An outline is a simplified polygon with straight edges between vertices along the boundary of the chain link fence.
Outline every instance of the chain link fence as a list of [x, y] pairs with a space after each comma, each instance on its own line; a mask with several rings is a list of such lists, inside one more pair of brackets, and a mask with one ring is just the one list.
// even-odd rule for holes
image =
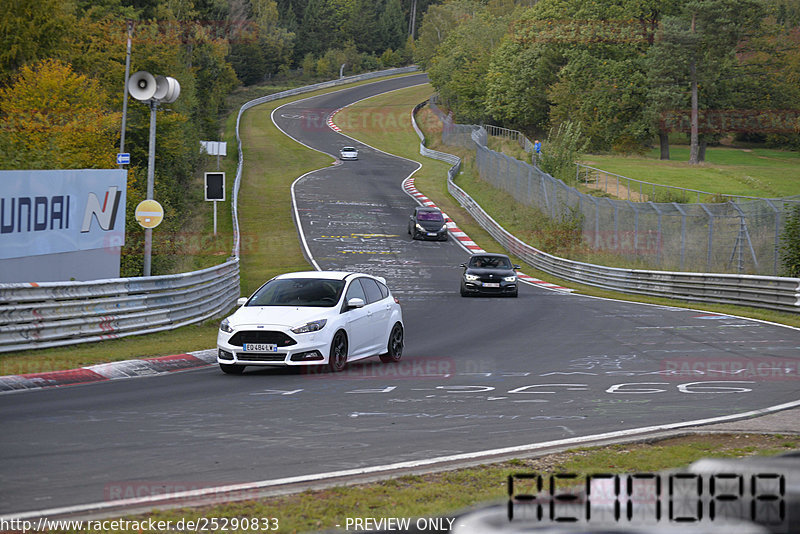
[[[777, 199], [730, 197], [724, 202], [691, 203], [640, 201], [589, 195], [558, 180], [534, 166], [488, 148], [488, 136], [498, 128], [457, 124], [431, 101], [431, 108], [443, 122], [442, 140], [445, 144], [475, 150], [476, 164], [481, 178], [528, 206], [537, 208], [557, 221], [578, 216], [581, 222], [582, 242], [594, 252], [607, 253], [645, 268], [684, 271], [774, 275], [781, 275], [780, 242], [783, 225], [792, 207], [800, 205], [800, 196]], [[516, 139], [524, 149], [530, 143]], [[507, 132], [498, 129], [500, 135], [507, 136]]]

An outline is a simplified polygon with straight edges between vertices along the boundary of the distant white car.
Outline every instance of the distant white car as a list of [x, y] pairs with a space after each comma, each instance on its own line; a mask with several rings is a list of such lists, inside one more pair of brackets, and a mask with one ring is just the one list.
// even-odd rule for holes
[[402, 355], [404, 330], [401, 306], [381, 278], [362, 273], [323, 271], [285, 273], [268, 281], [249, 298], [239, 299], [240, 308], [220, 324], [217, 341], [218, 351], [217, 360], [222, 372], [240, 375], [246, 366], [326, 366], [332, 372], [343, 370], [349, 362], [378, 355], [383, 362], [398, 362]]
[[340, 154], [340, 160], [358, 160], [358, 151], [355, 147], [347, 146], [341, 149]]

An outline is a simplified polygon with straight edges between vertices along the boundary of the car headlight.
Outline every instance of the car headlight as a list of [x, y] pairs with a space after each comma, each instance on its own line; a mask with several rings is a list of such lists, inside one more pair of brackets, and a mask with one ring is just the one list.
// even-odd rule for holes
[[234, 331], [232, 327], [230, 325], [228, 317], [221, 322], [219, 329], [224, 332], [228, 333], [232, 333]]
[[418, 223], [416, 223], [416, 229], [421, 232], [425, 232], [425, 229]]
[[323, 320], [312, 321], [300, 326], [291, 329], [292, 333], [299, 334], [314, 332], [321, 330], [325, 325], [327, 321], [326, 319], [321, 319]]
[[446, 231], [447, 230], [447, 226], [446, 224], [442, 226], [439, 231], [442, 232], [442, 231]]
[[502, 279], [506, 282], [514, 282], [518, 279], [517, 278], [516, 276], [507, 276], [509, 277], [505, 277]]
[[475, 281], [479, 280], [479, 276], [471, 274], [465, 274], [465, 280], [470, 281]]

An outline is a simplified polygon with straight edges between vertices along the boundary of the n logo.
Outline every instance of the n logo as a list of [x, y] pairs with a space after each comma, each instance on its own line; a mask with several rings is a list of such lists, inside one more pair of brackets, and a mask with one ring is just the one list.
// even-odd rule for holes
[[102, 206], [97, 196], [93, 193], [89, 193], [85, 212], [81, 229], [81, 233], [86, 233], [90, 231], [92, 217], [95, 216], [102, 230], [113, 230], [121, 194], [116, 186], [112, 186], [105, 194], [104, 200]]

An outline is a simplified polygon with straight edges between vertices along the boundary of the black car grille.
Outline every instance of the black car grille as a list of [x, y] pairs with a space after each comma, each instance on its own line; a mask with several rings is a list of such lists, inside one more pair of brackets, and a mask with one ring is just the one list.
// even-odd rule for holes
[[248, 361], [271, 362], [284, 362], [286, 355], [284, 354], [254, 354], [246, 352], [241, 352], [243, 353], [238, 353], [238, 361]]
[[276, 331], [241, 331], [236, 333], [230, 338], [229, 343], [236, 346], [241, 346], [245, 343], [276, 344], [279, 347], [286, 347], [296, 344], [296, 341], [284, 333]]

